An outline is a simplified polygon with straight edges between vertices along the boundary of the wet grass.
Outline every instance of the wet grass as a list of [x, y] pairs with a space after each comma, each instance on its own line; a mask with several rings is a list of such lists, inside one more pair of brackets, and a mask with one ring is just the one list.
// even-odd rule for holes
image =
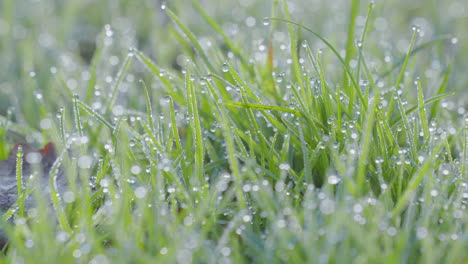
[[[26, 209], [21, 201], [5, 214], [3, 227], [11, 240], [2, 260], [18, 263], [54, 262], [101, 263], [179, 262], [224, 263], [463, 263], [468, 261], [466, 224], [468, 145], [468, 121], [464, 104], [467, 49], [455, 49], [466, 36], [455, 29], [451, 32], [439, 31], [451, 18], [436, 16], [428, 5], [423, 10], [442, 21], [415, 20], [426, 23], [427, 28], [403, 23], [395, 15], [399, 9], [383, 12], [383, 3], [360, 3], [356, 1], [339, 6], [321, 4], [324, 14], [316, 14], [323, 24], [314, 26], [299, 9], [304, 3], [275, 2], [268, 6], [270, 14], [252, 3], [240, 25], [213, 11], [214, 5], [194, 1], [189, 5], [177, 2], [143, 8], [125, 0], [113, 7], [69, 1], [61, 6], [45, 0], [35, 14], [29, 6], [23, 14], [16, 10], [23, 5], [9, 0], [2, 2], [3, 23], [18, 26], [12, 30], [5, 26], [0, 46], [0, 56], [5, 59], [4, 72], [10, 74], [1, 85], [0, 156], [6, 158], [10, 147], [19, 141], [27, 141], [38, 146], [52, 140], [61, 152], [60, 162], [69, 180], [69, 191], [60, 193], [53, 187], [51, 203], [41, 197], [30, 184], [18, 187], [18, 192], [38, 196], [38, 208]], [[46, 31], [27, 23], [33, 21], [48, 25], [59, 19], [50, 14], [64, 17], [63, 26]], [[75, 39], [85, 33], [97, 36], [91, 58], [84, 55], [88, 39]], [[88, 23], [99, 26], [106, 15], [113, 26], [104, 26], [101, 33], [74, 26]], [[347, 26], [335, 31], [326, 30], [326, 24]], [[83, 22], [78, 12], [90, 12], [83, 16], [95, 22]], [[324, 15], [333, 11], [345, 20]], [[412, 9], [400, 19], [412, 19]], [[468, 25], [463, 17], [456, 21]]]

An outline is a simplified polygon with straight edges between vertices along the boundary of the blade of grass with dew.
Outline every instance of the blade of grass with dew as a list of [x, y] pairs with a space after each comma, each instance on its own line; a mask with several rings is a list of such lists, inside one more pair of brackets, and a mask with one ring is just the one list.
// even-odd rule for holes
[[[395, 83], [395, 90], [394, 94], [396, 94], [402, 82], [406, 71], [410, 56], [414, 46], [419, 32], [417, 29], [413, 29], [413, 33], [411, 39], [406, 56], [399, 74]], [[394, 100], [393, 96], [392, 96], [388, 105], [387, 110], [387, 120], [390, 120], [393, 110]]]
[[373, 131], [375, 116], [376, 108], [379, 102], [379, 90], [378, 88], [374, 90], [374, 96], [370, 105], [367, 112], [364, 125], [363, 130], [360, 150], [361, 148], [360, 158], [359, 156], [358, 163], [357, 174], [356, 178], [357, 194], [361, 194], [364, 190], [364, 186], [366, 175], [366, 168], [368, 163], [368, 159], [372, 140], [373, 136]]
[[254, 76], [254, 73], [252, 68], [247, 61], [241, 51], [231, 40], [224, 32], [219, 24], [212, 18], [211, 18], [198, 2], [199, 1], [193, 0], [192, 1], [193, 5], [209, 25], [221, 36], [223, 40], [229, 48], [240, 61], [243, 67], [249, 72], [250, 76]]
[[144, 91], [146, 107], [147, 123], [149, 127], [151, 130], [151, 134], [153, 134], [155, 130], [154, 125], [154, 120], [152, 107], [151, 98], [148, 88], [143, 80], [141, 80], [142, 85], [144, 89]]
[[115, 127], [109, 122], [101, 115], [90, 107], [84, 103], [78, 100], [77, 101], [77, 105], [86, 112], [92, 116], [101, 123], [105, 125], [107, 127], [112, 131], [114, 131]]
[[432, 154], [419, 169], [410, 181], [407, 187], [401, 195], [392, 212], [392, 216], [396, 216], [401, 213], [401, 212], [410, 200], [411, 196], [416, 190], [423, 179], [425, 175], [428, 175], [429, 170], [434, 164], [436, 157], [438, 156], [444, 145], [444, 142], [439, 142], [434, 148]]
[[259, 104], [247, 103], [231, 101], [224, 101], [224, 105], [228, 106], [253, 109], [262, 110], [269, 110], [285, 112], [291, 113], [299, 117], [302, 117], [302, 114], [298, 111], [290, 109], [285, 107], [275, 106], [263, 105]]
[[175, 113], [174, 105], [172, 97], [169, 96], [169, 108], [171, 119], [171, 125], [172, 131], [174, 138], [175, 142], [178, 152], [180, 152], [182, 151], [182, 147], [179, 133], [177, 128], [177, 124], [176, 120]]
[[[356, 53], [355, 40], [356, 20], [359, 13], [359, 8], [360, 0], [352, 0], [350, 3], [351, 7], [350, 9], [349, 16], [347, 32], [347, 36], [345, 50], [345, 54], [344, 63], [349, 66], [349, 63]], [[346, 70], [343, 77], [342, 86], [346, 88], [348, 85], [348, 80]], [[354, 97], [353, 94], [353, 89], [347, 92], [350, 96], [352, 102]], [[356, 77], [359, 79], [359, 76]]]
[[[290, 46], [291, 50], [290, 51], [292, 59], [292, 66], [294, 75], [300, 87], [304, 88], [300, 65], [299, 63], [297, 45], [297, 41], [294, 30], [293, 26], [290, 24], [288, 24], [288, 29], [290, 40]], [[291, 21], [291, 15], [289, 11], [288, 4], [286, 0], [282, 0], [283, 6], [283, 10], [287, 20]]]
[[185, 84], [187, 92], [187, 99], [190, 116], [191, 116], [190, 121], [191, 126], [194, 131], [193, 135], [193, 139], [195, 144], [195, 177], [198, 178], [199, 184], [202, 186], [204, 183], [204, 174], [203, 165], [204, 153], [203, 140], [201, 126], [200, 118], [197, 101], [196, 94], [194, 90], [194, 86], [190, 76], [190, 72], [188, 70], [185, 74]]
[[[453, 95], [452, 93], [445, 93], [447, 94], [443, 94], [435, 96], [424, 101], [424, 105], [439, 101], [440, 100], [443, 98]], [[390, 127], [393, 127], [401, 122], [402, 117], [401, 116], [397, 116], [394, 120], [390, 122]], [[412, 107], [405, 111], [405, 114], [408, 115], [418, 109], [418, 105], [416, 105]]]
[[[444, 76], [443, 80], [436, 93], [436, 95], [441, 95], [445, 93], [449, 80], [449, 78], [451, 75], [454, 63], [451, 63], [445, 73]], [[430, 113], [429, 120], [433, 120], [436, 117], [439, 110], [439, 101], [436, 101], [431, 108]]]
[[[278, 96], [279, 94], [278, 88], [274, 80], [272, 73], [274, 70], [274, 56], [275, 56], [273, 43], [274, 39], [273, 35], [277, 28], [276, 21], [270, 22], [268, 18], [263, 18], [262, 24], [266, 25], [270, 25], [268, 29], [268, 35], [266, 40], [268, 43], [267, 49], [268, 51], [267, 59], [265, 63], [265, 66], [261, 68], [254, 68], [254, 74], [259, 80], [259, 82], [263, 88], [262, 90], [266, 91], [274, 96]], [[271, 9], [271, 17], [276, 17], [277, 9], [278, 11], [279, 1], [273, 1]], [[255, 70], [258, 69], [258, 71]]]
[[[150, 138], [150, 140], [153, 144], [154, 146], [159, 152], [164, 153], [163, 147], [161, 145], [155, 136], [153, 132], [155, 130], [152, 130], [150, 126], [146, 123], [141, 122], [143, 123], [141, 125], [143, 126], [144, 130], [149, 138]], [[151, 149], [153, 149], [152, 147]]]
[[[81, 119], [81, 116], [78, 105], [79, 99], [78, 95], [74, 95], [72, 99], [73, 107], [73, 112], [75, 124], [75, 127], [79, 137], [79, 138], [80, 143], [82, 139], [84, 134], [83, 131]], [[84, 144], [80, 144], [80, 150], [83, 155], [85, 152], [85, 148]]]
[[256, 94], [251, 90], [249, 86], [239, 75], [230, 64], [229, 67], [229, 73], [234, 79], [237, 83], [241, 85], [243, 90], [245, 90], [248, 95], [257, 102], [261, 101], [260, 100]]
[[424, 137], [424, 141], [425, 141], [429, 140], [430, 134], [429, 135], [429, 130], [427, 118], [426, 111], [424, 104], [424, 97], [422, 89], [420, 80], [416, 80], [416, 84], [418, 92], [418, 104], [419, 114], [421, 122], [421, 125], [423, 129]]
[[[356, 46], [358, 46], [358, 62], [356, 78], [360, 84], [360, 79], [361, 67], [360, 67], [363, 56], [363, 50], [365, 46], [365, 39], [369, 25], [369, 21], [375, 4], [376, 3], [372, 2], [368, 4], [368, 11], [366, 17], [364, 26], [360, 39], [358, 43], [356, 43]], [[369, 95], [366, 93], [364, 97], [367, 101]]]
[[295, 25], [309, 32], [321, 40], [334, 54], [341, 63], [342, 65], [345, 69], [353, 85], [356, 90], [360, 100], [364, 108], [364, 110], [367, 110], [367, 103], [364, 99], [357, 83], [351, 71], [340, 54], [339, 53], [333, 46], [330, 42], [323, 37], [322, 36], [311, 29], [303, 25], [289, 20], [278, 18], [271, 18], [269, 19], [281, 21], [287, 23]]
[[72, 230], [68, 222], [68, 220], [65, 212], [63, 209], [63, 205], [60, 201], [60, 195], [57, 190], [57, 184], [56, 180], [59, 172], [59, 168], [61, 164], [60, 159], [62, 158], [60, 157], [56, 159], [56, 160], [53, 164], [49, 174], [49, 184], [51, 187], [50, 195], [53, 207], [57, 213], [58, 217], [58, 220], [59, 224], [63, 230], [69, 234], [69, 235], [72, 234]]
[[58, 125], [61, 142], [63, 144], [65, 144], [65, 120], [66, 108], [62, 107], [61, 107], [56, 114], [56, 116], [58, 119]]
[[[419, 45], [413, 49], [410, 53], [410, 57], [414, 56], [415, 55], [419, 52], [429, 48], [437, 44], [446, 42], [452, 39], [453, 37], [454, 36], [447, 35], [445, 36], [439, 36], [432, 40], [425, 43]], [[390, 70], [386, 72], [381, 75], [381, 79], [386, 77], [405, 62], [407, 56], [405, 55], [394, 64]]]
[[[251, 132], [258, 137], [263, 148], [266, 148], [268, 144], [264, 134], [261, 130], [256, 118], [251, 108], [243, 108], [247, 111], [248, 120], [252, 125], [250, 128]], [[249, 100], [247, 96], [248, 92], [250, 89], [248, 86], [240, 85], [240, 91], [241, 97], [244, 103], [249, 104]], [[231, 76], [236, 76], [236, 74], [232, 68], [230, 66], [229, 70], [230, 69], [229, 73], [231, 73]], [[256, 100], [258, 101], [260, 100], [255, 98]]]
[[124, 61], [121, 67], [118, 72], [115, 80], [111, 88], [111, 95], [108, 101], [103, 110], [103, 113], [108, 114], [111, 112], [117, 98], [118, 92], [121, 84], [127, 72], [132, 61], [133, 55], [134, 57], [133, 53], [131, 53], [126, 56]]
[[[308, 104], [304, 104], [306, 103], [302, 100], [306, 100], [307, 98], [304, 99], [300, 97], [294, 86], [290, 89], [292, 90], [296, 98], [300, 105], [304, 110], [304, 111], [308, 110], [307, 115], [303, 114], [305, 116], [309, 116], [313, 117], [315, 123], [316, 123], [323, 127], [322, 123], [314, 117], [312, 113], [318, 111], [318, 108], [313, 106], [319, 106], [316, 104], [311, 103], [313, 102], [308, 102]], [[308, 57], [317, 75], [319, 75], [322, 83], [326, 81], [323, 75], [323, 70], [318, 67], [320, 67], [318, 61], [314, 57], [310, 48], [308, 44], [305, 47]], [[337, 126], [341, 126], [342, 107], [340, 103], [336, 103], [335, 105], [338, 122]], [[336, 85], [335, 92], [335, 98], [340, 94], [340, 87]], [[327, 97], [327, 105], [331, 105], [328, 108], [332, 107], [331, 101]], [[312, 106], [310, 107], [305, 107], [305, 105]], [[331, 110], [329, 114], [331, 117]], [[337, 102], [340, 100], [336, 100]]]
[[411, 127], [409, 123], [408, 116], [405, 111], [405, 109], [401, 99], [399, 97], [396, 99], [399, 107], [400, 114], [402, 118], [402, 122], [403, 128], [407, 142], [405, 142], [409, 145], [409, 149], [412, 155], [411, 155], [414, 161], [416, 158], [416, 147], [413, 135], [414, 135], [414, 132]]
[[[374, 78], [367, 65], [367, 63], [364, 56], [362, 46], [359, 50], [359, 60], [358, 64], [364, 68], [364, 71], [366, 75], [367, 80], [369, 83], [369, 85], [370, 89], [367, 89], [365, 97], [366, 100], [368, 100], [369, 92], [370, 90], [373, 91], [376, 89], [375, 85]], [[378, 91], [380, 92], [380, 88]], [[360, 66], [359, 69], [360, 71]]]
[[201, 46], [198, 40], [195, 36], [180, 20], [171, 10], [167, 9], [166, 10], [166, 11], [169, 16], [175, 23], [184, 33], [189, 39], [194, 46], [197, 51], [202, 58], [208, 68], [211, 72], [216, 72], [216, 70], [210, 60]]
[[304, 167], [304, 173], [302, 178], [304, 179], [304, 178], [308, 180], [311, 178], [312, 178], [312, 170], [311, 165], [309, 162], [308, 148], [304, 137], [303, 126], [301, 125], [298, 126], [299, 132], [299, 137], [301, 144], [302, 155]]
[[207, 85], [213, 97], [213, 100], [218, 109], [219, 114], [214, 112], [218, 120], [222, 125], [223, 130], [224, 138], [226, 142], [226, 149], [229, 159], [229, 163], [235, 182], [236, 195], [239, 203], [240, 208], [245, 208], [244, 195], [242, 189], [242, 180], [240, 172], [239, 164], [236, 155], [236, 150], [233, 138], [232, 131], [228, 122], [229, 120], [227, 116], [226, 111], [223, 105], [219, 104], [219, 98], [214, 87], [211, 82], [207, 82]]
[[97, 42], [97, 46], [92, 58], [90, 68], [89, 70], [90, 76], [88, 83], [87, 94], [86, 92], [85, 102], [89, 104], [91, 101], [94, 94], [94, 92], [96, 84], [97, 68], [98, 64], [101, 60], [102, 54], [106, 46], [104, 43], [105, 33], [105, 29], [100, 35]]
[[320, 53], [316, 56], [318, 56], [317, 61], [318, 70], [319, 70], [320, 83], [318, 84], [320, 87], [323, 103], [323, 105], [325, 109], [325, 116], [322, 118], [324, 119], [322, 123], [325, 123], [327, 118], [331, 116], [332, 116], [333, 112], [332, 106], [330, 98], [330, 92], [329, 87], [326, 82], [325, 77], [323, 70], [323, 65], [322, 67], [321, 61], [322, 61]]
[[161, 80], [161, 81], [167, 88], [176, 101], [181, 103], [185, 103], [185, 99], [177, 93], [176, 93], [172, 83], [171, 82], [166, 76], [165, 74], [162, 74], [162, 72], [159, 68], [151, 59], [144, 55], [141, 51], [134, 49], [134, 52], [138, 60], [144, 64], [153, 74], [153, 75]]
[[366, 60], [360, 56], [361, 63], [369, 80], [369, 84], [371, 89], [374, 93], [374, 97], [372, 99], [371, 104], [366, 115], [362, 132], [361, 147], [361, 154], [358, 163], [357, 174], [356, 179], [357, 193], [360, 194], [364, 191], [364, 186], [366, 175], [366, 169], [369, 161], [368, 160], [371, 144], [373, 137], [374, 120], [376, 115], [377, 107], [380, 102], [380, 88], [374, 85], [374, 81], [372, 75], [369, 70], [367, 66]]
[[17, 188], [17, 192], [18, 202], [17, 200], [18, 206], [18, 214], [19, 218], [24, 216], [25, 208], [24, 202], [25, 198], [23, 192], [23, 149], [22, 145], [18, 145], [17, 147], [16, 162], [16, 172]]

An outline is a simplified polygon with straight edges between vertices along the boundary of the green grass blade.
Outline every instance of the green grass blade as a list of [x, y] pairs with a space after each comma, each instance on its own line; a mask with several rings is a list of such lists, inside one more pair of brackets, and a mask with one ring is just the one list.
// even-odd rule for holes
[[[174, 88], [171, 82], [166, 76], [166, 75], [161, 74], [161, 70], [159, 68], [151, 59], [144, 55], [141, 51], [137, 50], [133, 50], [138, 60], [142, 62], [154, 75], [155, 76], [161, 80], [171, 93], [175, 92], [174, 91]], [[184, 100], [180, 101], [183, 102], [183, 101]]]
[[78, 100], [77, 101], [77, 106], [78, 106], [86, 112], [92, 116], [102, 124], [109, 128], [112, 131], [116, 128], [101, 115], [90, 107], [84, 103]]
[[444, 145], [443, 140], [436, 145], [431, 155], [424, 163], [410, 181], [407, 187], [402, 195], [401, 195], [392, 212], [393, 216], [396, 216], [401, 213], [401, 212], [408, 203], [409, 201], [421, 182], [423, 181], [425, 175], [427, 175], [430, 168], [434, 165], [434, 161]]
[[147, 119], [147, 123], [151, 129], [151, 130], [153, 134], [155, 130], [154, 127], [154, 120], [152, 106], [150, 93], [148, 88], [143, 80], [141, 82], [143, 86], [145, 94], [146, 111]]
[[[410, 57], [414, 56], [415, 55], [419, 52], [429, 48], [437, 44], [446, 42], [452, 39], [454, 37], [449, 35], [445, 35], [443, 36], [439, 36], [434, 39], [419, 45], [413, 49], [410, 53]], [[384, 78], [386, 77], [403, 64], [406, 60], [407, 56], [405, 55], [394, 64], [390, 70], [382, 74], [381, 77]]]
[[167, 9], [166, 11], [167, 13], [176, 24], [184, 33], [189, 39], [194, 46], [197, 51], [202, 58], [208, 68], [211, 72], [217, 72], [210, 60], [203, 49], [195, 36], [180, 20], [171, 10]]
[[430, 134], [429, 135], [429, 130], [427, 118], [426, 111], [424, 103], [424, 97], [422, 89], [420, 80], [417, 80], [416, 83], [417, 88], [418, 92], [418, 104], [419, 114], [424, 135], [424, 139], [425, 141], [429, 140]]
[[[448, 67], [447, 71], [445, 72], [443, 80], [436, 93], [436, 95], [441, 95], [445, 93], [449, 80], [449, 78], [453, 69], [453, 64], [450, 64]], [[436, 117], [439, 110], [439, 101], [436, 101], [432, 106], [431, 108], [429, 120], [431, 120], [435, 118]]]
[[[344, 61], [345, 64], [348, 65], [352, 58], [356, 55], [355, 38], [356, 23], [356, 19], [359, 13], [359, 7], [360, 1], [358, 0], [352, 0], [350, 4], [351, 4], [351, 6], [349, 16], [347, 32], [347, 37], [345, 51], [346, 51]], [[345, 70], [345, 73], [343, 77], [343, 87], [348, 87], [348, 82], [347, 73]], [[355, 96], [351, 96], [352, 90], [347, 92], [349, 93], [351, 98]]]
[[106, 46], [104, 45], [105, 31], [103, 31], [100, 36], [98, 41], [97, 42], [97, 47], [92, 58], [89, 73], [90, 71], [90, 78], [88, 82], [88, 86], [85, 101], [86, 103], [90, 103], [94, 94], [94, 92], [96, 84], [98, 63], [100, 62], [104, 49]]
[[262, 110], [270, 110], [291, 113], [299, 117], [302, 117], [302, 114], [298, 111], [290, 109], [285, 107], [275, 106], [263, 105], [259, 104], [247, 103], [231, 101], [226, 101], [223, 103], [227, 106], [244, 108]]
[[367, 103], [364, 99], [360, 90], [359, 86], [356, 81], [352, 74], [351, 70], [349, 68], [346, 64], [345, 61], [339, 53], [333, 46], [330, 42], [323, 37], [322, 36], [311, 29], [303, 25], [289, 20], [278, 18], [269, 18], [272, 20], [276, 20], [284, 22], [295, 25], [309, 32], [321, 40], [334, 54], [341, 63], [345, 69], [353, 85], [364, 108], [365, 109], [367, 109]]
[[169, 108], [171, 119], [171, 125], [172, 131], [177, 149], [179, 152], [182, 151], [182, 147], [180, 137], [177, 126], [177, 122], [176, 121], [174, 105], [172, 97], [168, 97], [169, 99]]
[[[400, 84], [402, 83], [404, 76], [405, 71], [406, 71], [410, 56], [416, 41], [419, 31], [416, 29], [414, 29], [413, 32], [409, 47], [399, 74], [394, 87], [397, 91], [400, 88]], [[393, 110], [394, 100], [393, 96], [392, 96], [389, 103], [387, 111], [387, 119], [390, 120]]]
[[127, 72], [132, 61], [133, 55], [134, 54], [131, 54], [127, 55], [121, 67], [118, 72], [115, 80], [111, 88], [111, 95], [106, 105], [103, 110], [104, 114], [109, 114], [113, 107], [117, 98], [118, 93], [120, 85], [122, 82]]
[[20, 217], [24, 217], [25, 210], [24, 206], [24, 202], [25, 198], [23, 192], [24, 187], [23, 186], [23, 149], [22, 145], [18, 145], [17, 147], [16, 162], [16, 174], [17, 186], [18, 208], [18, 216]]
[[[300, 87], [304, 88], [304, 86], [302, 78], [301, 70], [299, 62], [297, 46], [297, 40], [295, 32], [292, 24], [288, 24], [288, 30], [290, 38], [290, 43], [291, 51], [290, 49], [292, 60], [292, 65], [294, 76]], [[289, 11], [288, 5], [286, 0], [283, 0], [283, 9], [287, 20], [291, 22], [291, 15]]]
[[194, 85], [191, 79], [189, 71], [185, 72], [185, 84], [187, 92], [187, 99], [188, 105], [190, 112], [191, 117], [190, 122], [194, 131], [193, 132], [193, 139], [195, 143], [195, 176], [198, 180], [199, 184], [203, 185], [204, 181], [204, 149], [202, 133], [201, 124], [201, 119], [198, 108], [197, 97], [194, 89]]
[[[453, 95], [452, 93], [448, 93], [444, 94], [441, 94], [428, 99], [424, 101], [424, 105], [439, 101], [440, 100], [443, 98]], [[401, 122], [402, 117], [401, 116], [397, 116], [390, 124], [390, 126], [393, 127]], [[405, 111], [405, 114], [408, 115], [418, 109], [418, 105], [414, 106]]]

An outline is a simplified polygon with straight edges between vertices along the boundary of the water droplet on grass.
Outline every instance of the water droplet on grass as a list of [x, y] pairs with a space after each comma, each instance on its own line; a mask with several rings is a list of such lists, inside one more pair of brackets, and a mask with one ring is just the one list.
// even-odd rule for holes
[[248, 214], [246, 215], [244, 215], [242, 219], [243, 219], [244, 222], [250, 222], [252, 220], [252, 216]]
[[412, 25], [411, 28], [412, 31], [419, 33], [421, 29], [420, 30], [420, 26], [416, 25]]
[[362, 41], [358, 40], [357, 42], [356, 40], [356, 47], [361, 48], [363, 47], [363, 45]]
[[135, 165], [131, 167], [131, 173], [136, 175], [141, 173], [141, 171], [142, 171], [140, 166], [136, 165]]
[[284, 74], [282, 73], [280, 73], [276, 75], [275, 80], [277, 83], [281, 83], [283, 80], [283, 78]]
[[112, 37], [113, 36], [113, 32], [111, 26], [112, 25], [106, 24], [104, 27], [105, 31], [105, 35], [108, 37]]
[[221, 67], [222, 72], [228, 72], [229, 70], [229, 65], [227, 63], [223, 63], [222, 68]]
[[144, 187], [140, 186], [135, 189], [135, 196], [140, 199], [145, 197], [147, 193], [147, 189]]
[[279, 169], [282, 170], [288, 170], [290, 169], [290, 165], [287, 163], [282, 163], [279, 165]]
[[334, 175], [332, 175], [328, 177], [328, 183], [332, 185], [334, 185], [338, 184], [341, 180], [338, 176]]

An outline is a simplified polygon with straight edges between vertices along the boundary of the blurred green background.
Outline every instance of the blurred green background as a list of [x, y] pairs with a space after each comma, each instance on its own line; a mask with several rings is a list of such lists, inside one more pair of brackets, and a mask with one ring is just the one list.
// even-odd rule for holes
[[[79, 0], [62, 1], [58, 0], [1, 0], [0, 8], [0, 115], [7, 115], [8, 111], [13, 119], [38, 128], [40, 112], [37, 106], [37, 100], [44, 100], [50, 107], [48, 111], [52, 112], [70, 103], [71, 94], [84, 95], [88, 84], [90, 63], [106, 23], [112, 26], [112, 35], [107, 39], [101, 39], [106, 47], [98, 64], [97, 84], [104, 95], [130, 47], [136, 47], [155, 60], [162, 68], [178, 70], [183, 62], [183, 47], [178, 47], [176, 29], [161, 8], [163, 4], [173, 10], [205, 45], [223, 45], [222, 41], [202, 19], [188, 1], [179, 1], [113, 0], [109, 1]], [[434, 71], [427, 70], [417, 73], [424, 79], [429, 96], [438, 83], [431, 83], [431, 79], [438, 80], [434, 74], [446, 68], [450, 62], [454, 64], [449, 89], [458, 94], [447, 99], [451, 101], [449, 107], [466, 104], [468, 77], [466, 73], [468, 57], [468, 2], [460, 0], [439, 1], [433, 0], [410, 0], [406, 1], [377, 1], [370, 26], [369, 42], [366, 51], [376, 72], [382, 72], [381, 67], [387, 67], [385, 62], [394, 62], [405, 54], [411, 35], [411, 25], [415, 24], [421, 26], [422, 34], [418, 40], [419, 44], [447, 35], [453, 35], [455, 44], [446, 43], [426, 48], [414, 63], [429, 64]], [[262, 18], [274, 14], [274, 3], [269, 1], [238, 0], [234, 1], [200, 1], [208, 13], [216, 19], [235, 42], [241, 44], [245, 54], [251, 54], [253, 58], [261, 45], [268, 42], [268, 28], [262, 25]], [[293, 14], [294, 20], [311, 28], [330, 40], [339, 51], [344, 50], [349, 12], [351, 1], [336, 1], [290, 1], [290, 10]], [[143, 71], [139, 65], [134, 65], [125, 85], [128, 95], [132, 95], [133, 80]], [[356, 38], [360, 35], [369, 2], [361, 0]], [[279, 25], [272, 37], [279, 43], [287, 41], [285, 25]], [[314, 49], [325, 47], [308, 33], [302, 32], [301, 38], [307, 39]], [[279, 44], [275, 49], [281, 52]], [[334, 72], [333, 65], [328, 70]]]

